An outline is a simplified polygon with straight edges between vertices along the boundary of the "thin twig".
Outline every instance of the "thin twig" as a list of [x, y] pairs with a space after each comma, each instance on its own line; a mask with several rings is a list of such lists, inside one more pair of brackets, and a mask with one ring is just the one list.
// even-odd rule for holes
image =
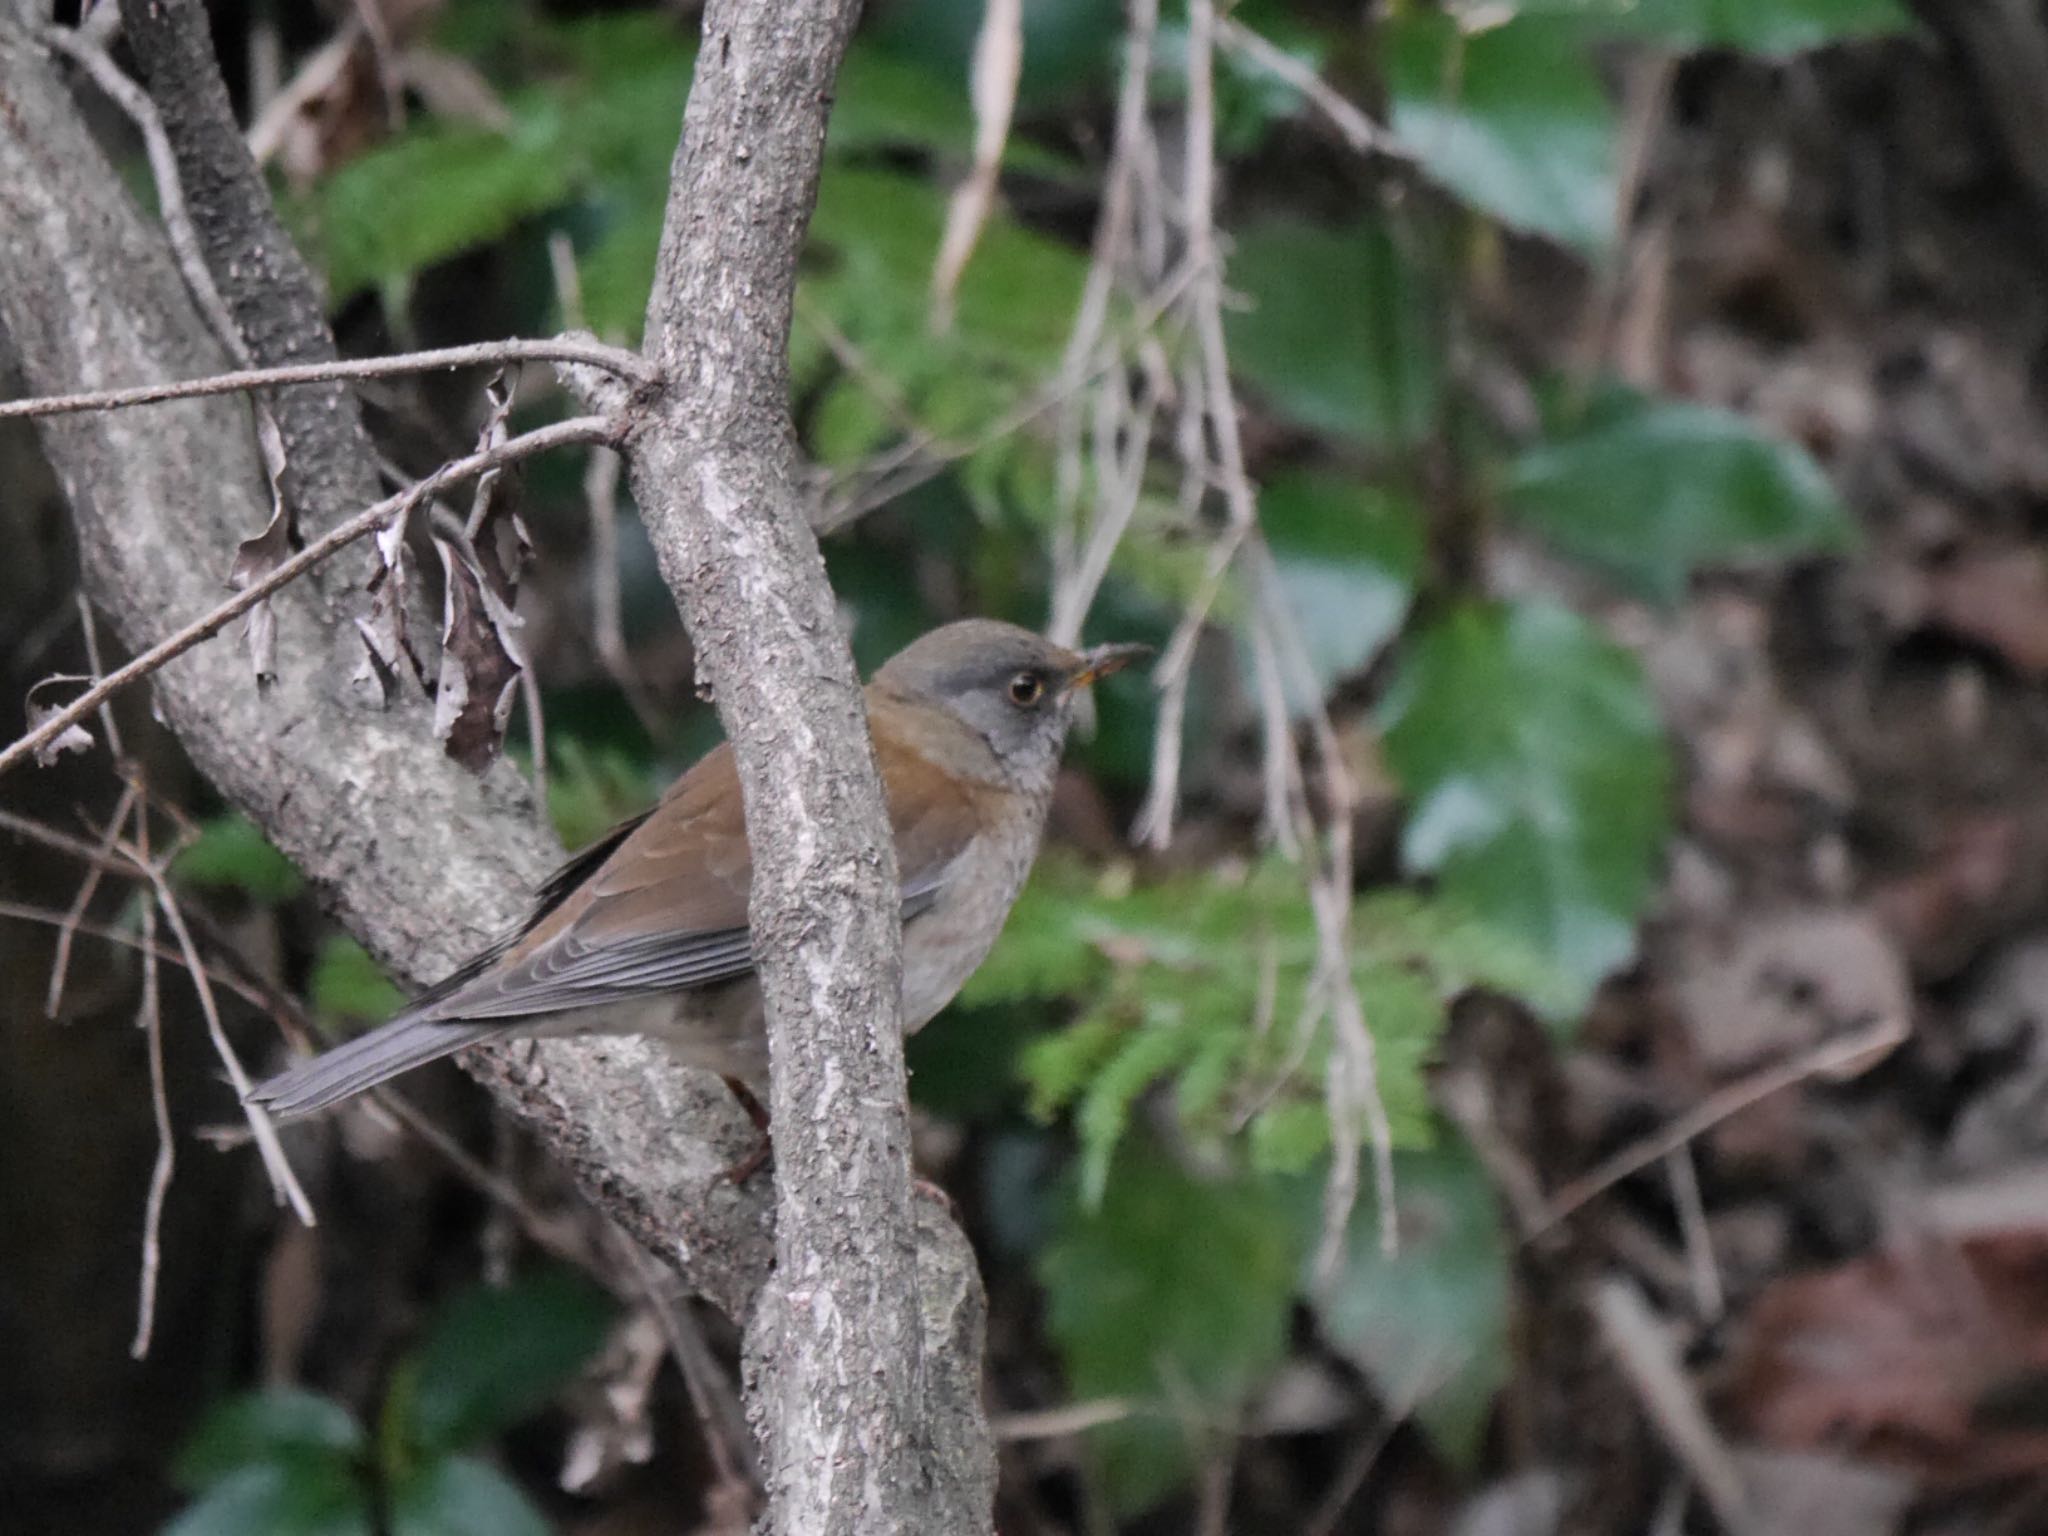
[[1654, 1427], [1706, 1496], [1723, 1531], [1732, 1536], [1745, 1536], [1754, 1529], [1749, 1497], [1740, 1470], [1716, 1430], [1679, 1363], [1668, 1334], [1632, 1282], [1610, 1276], [1594, 1286], [1590, 1306], [1602, 1336]]
[[718, 1485], [743, 1493], [749, 1507], [757, 1507], [760, 1487], [742, 1408], [729, 1380], [717, 1363], [691, 1309], [689, 1296], [679, 1293], [673, 1276], [654, 1262], [641, 1245], [626, 1238], [622, 1245], [679, 1371], [700, 1426]]
[[1542, 1235], [1602, 1193], [1767, 1096], [1816, 1076], [1835, 1073], [1887, 1051], [1907, 1038], [1911, 1023], [1903, 1016], [1887, 1015], [1855, 1031], [1829, 1039], [1785, 1061], [1760, 1069], [1720, 1089], [1655, 1132], [1628, 1144], [1589, 1172], [1558, 1189], [1540, 1218], [1524, 1235], [1525, 1241]]
[[110, 410], [285, 385], [407, 375], [442, 370], [523, 362], [569, 363], [595, 368], [644, 385], [657, 377], [652, 365], [635, 353], [600, 343], [567, 338], [513, 339], [363, 359], [349, 359], [228, 372], [193, 380], [57, 396], [35, 397], [0, 403], [0, 419]]
[[[107, 924], [73, 921], [69, 915], [51, 908], [0, 900], [0, 919], [20, 921], [56, 928], [69, 928], [77, 934], [141, 954], [148, 950], [159, 961], [168, 961], [182, 967], [185, 959], [181, 952], [160, 942], [149, 943], [137, 935]], [[210, 966], [209, 973], [213, 981], [256, 1007], [268, 1008], [272, 1000], [263, 990], [244, 979]], [[149, 921], [153, 921], [153, 908], [145, 903], [142, 909]]]
[[1666, 1155], [1665, 1163], [1683, 1237], [1690, 1283], [1699, 1318], [1710, 1323], [1720, 1320], [1726, 1310], [1725, 1294], [1705, 1213], [1696, 1169], [1690, 1146], [1677, 1148]]
[[[45, 1002], [45, 1018], [55, 1019], [59, 1012], [66, 983], [73, 940], [105, 871], [104, 864], [90, 863], [87, 868], [74, 901], [59, 926]], [[132, 779], [126, 783], [101, 839], [100, 853], [111, 859], [114, 844], [119, 838], [137, 794], [137, 786]]]
[[[90, 601], [81, 590], [75, 594], [83, 641], [87, 656], [90, 675], [96, 681], [105, 674], [98, 639], [96, 624]], [[100, 711], [100, 720], [107, 745], [117, 760], [125, 757], [125, 749], [118, 723], [110, 706], [103, 706]]]
[[136, 850], [128, 850], [147, 873], [157, 902], [185, 958], [215, 1050], [241, 1102], [252, 1134], [281, 1205], [288, 1203], [305, 1227], [317, 1225], [312, 1206], [283, 1152], [268, 1113], [247, 1099], [254, 1086], [228, 1036], [215, 999], [208, 970], [202, 962], [174, 892], [160, 867]]
[[[137, 1021], [145, 1035], [157, 1149], [145, 1203], [136, 1327], [131, 1343], [131, 1358], [146, 1358], [152, 1342], [161, 1259], [161, 1219], [175, 1166], [174, 1130], [169, 1109], [161, 1030], [160, 979], [156, 939], [156, 908], [145, 902], [142, 911], [143, 982]], [[146, 852], [148, 845], [147, 806], [136, 808], [137, 846]], [[130, 780], [122, 814], [135, 798], [136, 783]], [[108, 830], [118, 834], [122, 819], [117, 816]]]
[[1144, 1406], [1138, 1399], [1121, 1397], [1097, 1399], [1046, 1409], [1020, 1411], [992, 1416], [991, 1431], [998, 1441], [1008, 1443], [1069, 1437], [1100, 1426], [1123, 1421], [1142, 1411]]
[[1357, 153], [1396, 160], [1407, 166], [1419, 166], [1418, 156], [1389, 129], [1373, 121], [1362, 109], [1336, 91], [1305, 63], [1228, 15], [1216, 21], [1217, 40], [1242, 60], [1298, 92]]
[[384, 500], [336, 527], [203, 616], [101, 680], [72, 703], [55, 712], [0, 753], [0, 775], [92, 712], [105, 699], [213, 636], [234, 619], [353, 542], [372, 533], [446, 487], [500, 465], [511, 463], [555, 447], [614, 441], [620, 429], [618, 423], [606, 417], [578, 417], [518, 436], [499, 446], [450, 462], [404, 491]]

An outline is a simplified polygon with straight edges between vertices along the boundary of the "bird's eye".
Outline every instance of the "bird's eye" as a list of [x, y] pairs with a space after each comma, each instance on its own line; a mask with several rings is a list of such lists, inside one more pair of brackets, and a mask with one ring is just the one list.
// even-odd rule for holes
[[1020, 672], [1012, 678], [1008, 686], [1008, 694], [1012, 702], [1018, 706], [1028, 708], [1038, 703], [1044, 694], [1044, 681], [1032, 672]]

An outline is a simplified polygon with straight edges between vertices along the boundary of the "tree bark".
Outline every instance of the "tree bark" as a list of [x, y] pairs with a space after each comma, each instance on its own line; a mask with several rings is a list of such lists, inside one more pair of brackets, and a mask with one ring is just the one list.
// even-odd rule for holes
[[[470, 1064], [575, 1173], [585, 1189], [698, 1289], [749, 1328], [753, 1409], [768, 1452], [773, 1530], [987, 1531], [994, 1466], [978, 1398], [982, 1293], [966, 1241], [948, 1219], [910, 1208], [896, 981], [895, 873], [852, 667], [796, 493], [783, 368], [795, 257], [810, 206], [831, 81], [854, 8], [815, 0], [803, 9], [712, 6], [677, 174], [649, 345], [671, 381], [644, 403], [627, 452], [664, 571], [678, 591], [739, 752], [758, 855], [754, 909], [775, 1054], [779, 1233], [772, 1243], [765, 1180], [739, 1191], [717, 1179], [751, 1134], [719, 1085], [639, 1041], [552, 1042], [480, 1052]], [[478, 781], [443, 758], [418, 708], [382, 709], [354, 689], [353, 596], [339, 582], [305, 582], [276, 599], [278, 682], [259, 692], [237, 647], [202, 645], [155, 678], [157, 707], [205, 773], [262, 826], [380, 961], [415, 983], [438, 976], [512, 920], [554, 852], [521, 812], [523, 788], [504, 766]], [[34, 393], [55, 393], [194, 376], [226, 367], [163, 247], [91, 140], [52, 59], [25, 28], [0, 21], [0, 316]], [[216, 601], [237, 541], [265, 524], [268, 498], [243, 402], [213, 398], [41, 422], [42, 443], [71, 497], [89, 588], [132, 647]], [[773, 1255], [781, 1271], [756, 1314]]]
[[799, 484], [786, 368], [797, 259], [815, 198], [834, 77], [859, 11], [859, 0], [806, 0], [769, 7], [747, 0], [715, 0], [707, 6], [646, 326], [647, 350], [667, 379], [626, 448], [629, 474], [665, 576], [680, 603], [739, 760], [755, 869], [750, 916], [769, 1019], [777, 1176], [776, 1269], [747, 1334], [751, 1415], [762, 1440], [772, 1529], [807, 1536], [890, 1530], [962, 1533], [990, 1529], [993, 1459], [975, 1424], [943, 1419], [930, 1394], [909, 1179], [909, 1131], [901, 1033], [899, 880], [858, 682]]

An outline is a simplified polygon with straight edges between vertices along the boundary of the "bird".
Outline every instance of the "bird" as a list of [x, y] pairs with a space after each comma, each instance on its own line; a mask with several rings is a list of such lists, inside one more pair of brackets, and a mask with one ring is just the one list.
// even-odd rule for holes
[[[661, 1040], [684, 1062], [720, 1074], [765, 1134], [768, 1055], [762, 996], [754, 968], [747, 916], [752, 860], [734, 756], [724, 743], [686, 770], [651, 810], [607, 832], [541, 883], [525, 922], [418, 996], [382, 1027], [287, 1069], [251, 1089], [248, 1098], [279, 1120], [309, 1115], [465, 1047], [512, 1037], [639, 1033]], [[1110, 644], [1076, 652], [1015, 624], [969, 618], [926, 632], [878, 668], [864, 694], [897, 857], [903, 930], [902, 1019], [906, 1034], [924, 1026], [952, 1000], [991, 950], [1036, 858], [1075, 701], [1083, 689], [1149, 652], [1144, 645]]]

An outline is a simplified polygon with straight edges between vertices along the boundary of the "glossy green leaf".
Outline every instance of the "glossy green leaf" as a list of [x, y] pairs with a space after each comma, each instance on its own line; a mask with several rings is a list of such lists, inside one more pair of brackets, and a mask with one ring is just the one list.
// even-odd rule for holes
[[290, 900], [303, 889], [303, 880], [296, 868], [264, 836], [254, 823], [237, 812], [204, 821], [196, 838], [181, 851], [171, 867], [174, 878], [188, 885], [237, 889], [258, 903], [275, 904]]
[[158, 1536], [372, 1536], [376, 1529], [368, 1484], [342, 1465], [296, 1462], [249, 1465], [226, 1475], [161, 1529]]
[[1468, 1466], [1476, 1456], [1494, 1394], [1506, 1375], [1507, 1256], [1490, 1183], [1463, 1143], [1449, 1143], [1431, 1151], [1396, 1154], [1400, 1247], [1392, 1258], [1381, 1250], [1378, 1212], [1362, 1201], [1348, 1230], [1345, 1262], [1332, 1288], [1318, 1292], [1306, 1287], [1325, 1338], [1368, 1376], [1380, 1401], [1411, 1411], [1447, 1453]]
[[1436, 875], [1443, 893], [1534, 945], [1577, 983], [1581, 998], [1634, 953], [1635, 933], [1669, 830], [1670, 752], [1637, 659], [1571, 612], [1542, 602], [1510, 605], [1468, 604], [1451, 609], [1415, 638], [1382, 708], [1387, 758], [1411, 801], [1402, 851], [1411, 869]]
[[392, 1497], [390, 1536], [550, 1536], [551, 1525], [519, 1486], [485, 1462], [464, 1455], [432, 1459], [414, 1475], [403, 1480]]
[[211, 1409], [182, 1449], [174, 1466], [178, 1486], [194, 1491], [206, 1489], [249, 1467], [305, 1463], [348, 1466], [363, 1453], [366, 1443], [363, 1430], [344, 1406], [328, 1398], [298, 1389], [283, 1388], [234, 1396]]
[[1273, 410], [1308, 430], [1332, 433], [1376, 449], [1418, 442], [1434, 430], [1444, 389], [1445, 369], [1432, 318], [1437, 296], [1423, 274], [1404, 258], [1385, 228], [1360, 224], [1333, 229], [1287, 219], [1266, 222], [1237, 235], [1227, 270], [1228, 281], [1244, 300], [1225, 315], [1232, 368]]
[[1323, 473], [1299, 471], [1280, 475], [1260, 495], [1260, 521], [1289, 610], [1298, 625], [1317, 688], [1316, 698], [1290, 697], [1297, 711], [1314, 707], [1333, 685], [1366, 664], [1395, 633], [1405, 619], [1424, 557], [1424, 515], [1412, 499], [1398, 492]]
[[533, 1413], [575, 1376], [603, 1342], [614, 1311], [608, 1297], [591, 1282], [573, 1272], [550, 1268], [525, 1275], [503, 1288], [478, 1287], [457, 1298], [438, 1319], [417, 1354], [407, 1362], [393, 1397], [409, 1443], [432, 1454], [462, 1448]]
[[1283, 1358], [1299, 1254], [1298, 1222], [1288, 1208], [1257, 1183], [1197, 1184], [1149, 1148], [1126, 1159], [1098, 1211], [1072, 1202], [1039, 1258], [1038, 1273], [1046, 1292], [1046, 1324], [1066, 1367], [1069, 1392], [1077, 1399], [1129, 1396], [1140, 1400], [1133, 1416], [1089, 1432], [1089, 1448], [1112, 1508], [1130, 1514], [1155, 1503], [1187, 1475], [1199, 1451], [1178, 1420], [1188, 1412], [1226, 1417], [1257, 1389]]
[[1718, 408], [1612, 391], [1579, 421], [1520, 453], [1509, 466], [1504, 492], [1509, 510], [1568, 556], [1582, 560], [1653, 600], [1669, 604], [1683, 598], [1690, 576], [1701, 567], [1843, 549], [1851, 543], [1854, 526], [1823, 470], [1801, 446], [1768, 436], [1743, 417]]
[[1590, 255], [1606, 250], [1615, 234], [1616, 119], [1578, 28], [1550, 17], [1530, 14], [1467, 33], [1449, 13], [1410, 7], [1390, 19], [1382, 31], [1394, 129], [1436, 179], [1474, 206], [1514, 228], [1553, 239]]

